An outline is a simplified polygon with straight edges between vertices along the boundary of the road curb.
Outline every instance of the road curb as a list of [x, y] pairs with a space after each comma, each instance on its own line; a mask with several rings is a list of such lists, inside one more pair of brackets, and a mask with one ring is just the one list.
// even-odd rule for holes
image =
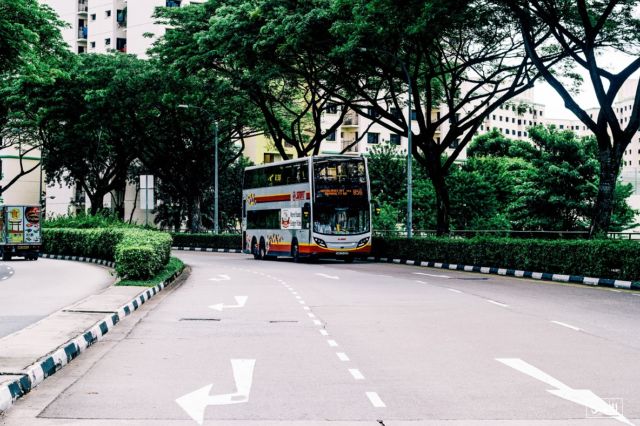
[[242, 250], [238, 249], [221, 248], [215, 249], [217, 248], [201, 247], [172, 247], [172, 250], [187, 251], [213, 252], [222, 253], [242, 253]]
[[640, 282], [636, 282], [602, 278], [596, 278], [577, 275], [567, 275], [527, 271], [512, 269], [471, 265], [442, 263], [430, 261], [418, 261], [406, 259], [375, 257], [367, 257], [367, 260], [377, 262], [401, 264], [460, 271], [509, 276], [547, 281], [563, 282], [593, 286], [632, 290], [640, 290]]
[[[161, 291], [171, 285], [184, 270], [184, 268], [154, 287], [143, 290], [132, 300], [118, 309], [115, 313], [107, 315], [91, 327], [19, 372], [11, 372], [11, 376], [21, 376], [15, 380], [0, 385], [0, 415], [11, 407], [15, 401], [28, 393], [50, 376], [57, 372], [91, 346], [102, 339], [117, 323], [134, 312], [141, 306]], [[94, 262], [99, 259], [79, 258], [79, 261], [98, 263], [109, 266], [107, 261], [101, 261], [106, 263]], [[71, 260], [76, 256], [60, 256]], [[5, 373], [0, 373], [0, 379]]]
[[115, 268], [115, 262], [101, 259], [90, 258], [81, 256], [61, 255], [55, 255], [51, 254], [41, 253], [40, 257], [49, 259], [78, 261], [81, 262], [93, 263], [105, 266], [112, 268]]

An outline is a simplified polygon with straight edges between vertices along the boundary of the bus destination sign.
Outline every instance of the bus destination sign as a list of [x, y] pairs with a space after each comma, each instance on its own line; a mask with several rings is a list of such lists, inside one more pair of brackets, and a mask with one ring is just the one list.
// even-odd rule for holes
[[320, 189], [319, 192], [324, 196], [330, 197], [332, 196], [343, 197], [347, 197], [352, 196], [361, 197], [365, 195], [363, 188], [329, 188], [325, 189]]

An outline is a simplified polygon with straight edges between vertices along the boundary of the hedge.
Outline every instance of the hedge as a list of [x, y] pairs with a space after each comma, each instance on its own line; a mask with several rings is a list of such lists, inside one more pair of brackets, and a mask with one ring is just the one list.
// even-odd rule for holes
[[228, 249], [240, 249], [242, 245], [242, 236], [239, 234], [221, 234], [217, 235], [213, 234], [199, 234], [177, 233], [172, 233], [174, 247], [196, 247]]
[[634, 241], [604, 240], [533, 240], [498, 238], [480, 238], [466, 239], [444, 238], [416, 238], [409, 240], [401, 238], [374, 238], [372, 243], [373, 247], [373, 256], [387, 258], [401, 258], [419, 261], [431, 261], [445, 263], [492, 267], [571, 275], [575, 275], [636, 281], [640, 279], [640, 244]]
[[115, 268], [118, 275], [130, 279], [148, 279], [162, 270], [169, 261], [171, 246], [171, 236], [161, 232], [129, 228], [104, 228], [82, 229], [62, 228], [48, 229], [44, 228], [43, 233], [43, 251], [50, 254], [71, 255], [89, 257], [115, 261]]

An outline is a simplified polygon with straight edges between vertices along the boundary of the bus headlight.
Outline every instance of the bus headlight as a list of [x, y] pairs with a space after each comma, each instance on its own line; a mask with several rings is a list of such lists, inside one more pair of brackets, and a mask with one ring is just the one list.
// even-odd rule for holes
[[367, 237], [360, 240], [357, 245], [358, 248], [361, 247], [365, 246], [369, 241], [369, 237]]
[[314, 240], [316, 244], [322, 247], [327, 248], [327, 246], [324, 240], [314, 237]]

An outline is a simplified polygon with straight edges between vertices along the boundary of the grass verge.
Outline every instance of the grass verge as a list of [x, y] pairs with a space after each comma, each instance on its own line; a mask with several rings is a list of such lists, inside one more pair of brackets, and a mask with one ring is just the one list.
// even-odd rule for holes
[[171, 257], [168, 263], [158, 274], [151, 278], [147, 280], [129, 280], [127, 279], [119, 281], [116, 285], [119, 286], [132, 286], [149, 287], [153, 287], [157, 285], [171, 277], [174, 273], [179, 272], [183, 270], [185, 266], [183, 262], [179, 259], [175, 257]]

